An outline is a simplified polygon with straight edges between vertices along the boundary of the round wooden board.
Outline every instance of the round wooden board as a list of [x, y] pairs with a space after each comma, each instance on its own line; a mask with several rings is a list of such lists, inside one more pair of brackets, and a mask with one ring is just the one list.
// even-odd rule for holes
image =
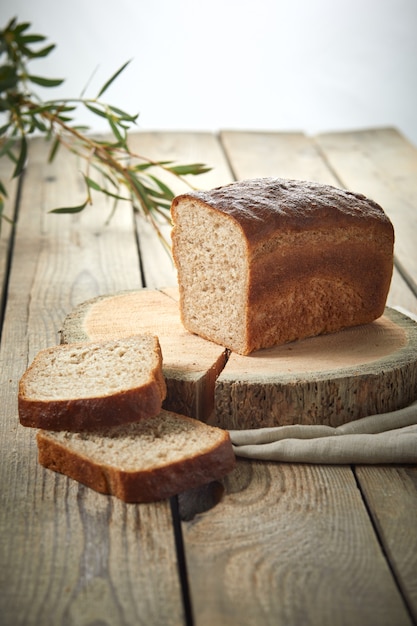
[[172, 288], [159, 291], [145, 289], [102, 296], [78, 306], [63, 322], [62, 342], [89, 341], [144, 332], [156, 334], [160, 339], [168, 390], [165, 407], [228, 429], [267, 427], [288, 424], [326, 424], [334, 426], [368, 415], [392, 411], [407, 405], [417, 398], [417, 323], [401, 313], [387, 308], [383, 316], [371, 324], [347, 329], [338, 333], [312, 338], [243, 356], [228, 352], [222, 347], [189, 333], [183, 328], [180, 320], [177, 289]]

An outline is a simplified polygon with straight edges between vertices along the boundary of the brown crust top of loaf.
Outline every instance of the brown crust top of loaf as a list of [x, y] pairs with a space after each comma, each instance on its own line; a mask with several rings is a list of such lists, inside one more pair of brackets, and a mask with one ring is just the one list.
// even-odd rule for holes
[[[144, 469], [124, 470], [110, 463], [106, 464], [97, 462], [85, 455], [76, 452], [54, 438], [54, 433], [42, 430], [38, 430], [37, 437], [40, 464], [49, 469], [62, 473], [79, 482], [101, 493], [113, 495], [126, 502], [135, 503], [153, 502], [171, 497], [189, 489], [195, 488], [222, 478], [235, 468], [236, 459], [228, 432], [199, 422], [191, 418], [163, 411], [152, 420], [164, 419], [165, 415], [176, 418], [184, 423], [188, 422], [201, 431], [201, 437], [204, 437], [204, 430], [217, 431], [216, 440], [201, 453], [197, 451], [189, 454], [184, 449], [184, 459], [166, 463], [155, 458], [155, 466]], [[102, 436], [106, 436], [105, 430]]]
[[374, 219], [380, 224], [385, 224], [387, 233], [393, 232], [392, 224], [380, 205], [361, 194], [314, 182], [269, 177], [239, 181], [207, 191], [198, 191], [180, 195], [173, 200], [172, 210], [175, 214], [175, 206], [183, 199], [193, 199], [204, 203], [211, 208], [219, 211], [232, 218], [240, 225], [249, 240], [261, 240], [275, 229], [294, 231], [350, 226]]

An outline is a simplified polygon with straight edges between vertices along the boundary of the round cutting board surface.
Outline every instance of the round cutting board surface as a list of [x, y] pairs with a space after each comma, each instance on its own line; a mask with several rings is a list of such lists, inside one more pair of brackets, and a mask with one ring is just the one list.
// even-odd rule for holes
[[102, 296], [79, 305], [65, 320], [62, 331], [62, 342], [97, 340], [146, 332], [157, 335], [160, 341], [168, 392], [165, 407], [228, 429], [241, 429], [293, 424], [325, 424], [336, 426], [358, 418], [401, 408], [417, 398], [417, 324], [405, 315], [387, 308], [384, 315], [373, 323], [256, 352], [246, 356], [230, 353], [224, 348], [187, 332], [181, 324], [177, 289], [169, 288], [161, 291], [143, 289]]

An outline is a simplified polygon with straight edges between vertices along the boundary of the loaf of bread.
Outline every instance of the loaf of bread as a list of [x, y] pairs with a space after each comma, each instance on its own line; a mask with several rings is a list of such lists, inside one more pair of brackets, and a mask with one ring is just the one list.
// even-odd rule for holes
[[275, 178], [261, 178], [237, 182], [208, 191], [192, 192], [178, 196], [173, 200], [171, 209], [173, 224], [172, 239], [174, 259], [178, 274], [181, 320], [187, 330], [244, 355], [257, 350], [370, 322], [381, 316], [384, 310], [393, 270], [394, 231], [391, 223], [381, 207], [362, 195], [316, 183]]
[[228, 432], [205, 424], [199, 421], [162, 410], [157, 416], [142, 421], [87, 433], [58, 432], [39, 430], [37, 436], [40, 463], [45, 467], [64, 474], [101, 493], [113, 495], [126, 502], [150, 502], [164, 499], [223, 477], [234, 468], [236, 461]]
[[120, 339], [96, 342], [57, 345], [40, 351], [20, 380], [18, 394], [18, 407], [20, 423], [24, 426], [53, 430], [83, 431], [132, 422], [159, 414], [166, 395], [166, 385], [162, 370], [162, 356], [158, 338], [151, 335], [139, 335]]

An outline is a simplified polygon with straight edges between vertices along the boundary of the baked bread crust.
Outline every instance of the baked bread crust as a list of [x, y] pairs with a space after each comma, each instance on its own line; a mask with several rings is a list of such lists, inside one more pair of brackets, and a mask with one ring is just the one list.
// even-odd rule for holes
[[381, 207], [377, 203], [361, 194], [315, 182], [270, 177], [245, 180], [239, 181], [207, 191], [196, 191], [180, 195], [173, 200], [172, 207], [175, 215], [175, 208], [183, 198], [195, 199], [234, 219], [242, 229], [251, 247], [264, 240], [270, 240], [272, 234], [277, 233], [281, 236], [285, 233], [313, 232], [319, 230], [331, 231], [337, 228], [348, 228], [354, 225], [360, 226], [373, 222], [387, 234], [392, 234], [393, 230], [389, 219]]
[[[222, 478], [235, 467], [236, 460], [228, 432], [202, 423], [197, 420], [162, 410], [159, 415], [143, 422], [130, 425], [126, 437], [135, 437], [139, 441], [144, 430], [157, 432], [161, 423], [169, 420], [178, 424], [199, 439], [198, 445], [193, 444], [189, 448], [184, 444], [180, 453], [180, 457], [173, 461], [154, 454], [154, 459], [150, 467], [141, 467], [141, 450], [139, 444], [133, 439], [129, 445], [136, 458], [137, 469], [117, 467], [117, 455], [112, 456], [112, 447], [108, 449], [108, 444], [119, 434], [122, 438], [127, 428], [123, 426], [96, 432], [101, 439], [104, 450], [101, 461], [84, 451], [77, 450], [77, 438], [81, 435], [74, 433], [68, 433], [68, 444], [63, 441], [63, 433], [39, 430], [37, 436], [40, 464], [47, 468], [61, 473], [101, 493], [112, 495], [126, 502], [135, 503], [152, 502], [168, 498], [182, 492]], [[163, 434], [157, 444], [162, 448], [170, 449], [171, 442], [164, 443]], [[150, 445], [148, 441], [144, 440], [143, 450]], [[83, 435], [87, 442], [90, 433]]]
[[[19, 422], [24, 426], [52, 430], [85, 431], [144, 419], [159, 413], [166, 395], [166, 385], [162, 370], [162, 352], [157, 337], [148, 335], [101, 342], [94, 342], [57, 345], [40, 351], [19, 381], [18, 400]], [[53, 390], [47, 394], [38, 392], [39, 384], [38, 379], [45, 367], [53, 367], [54, 359], [60, 355], [70, 355], [72, 351], [88, 354], [94, 351], [102, 353], [102, 360], [110, 359], [110, 367], [116, 368], [116, 364], [111, 356], [111, 349], [115, 346], [123, 349], [127, 346], [145, 350], [149, 361], [144, 368], [144, 372], [136, 384], [126, 383], [122, 389], [115, 391], [109, 383], [108, 388], [99, 392], [95, 387], [104, 382], [108, 371], [102, 372], [98, 362], [97, 369], [84, 378], [81, 372], [78, 376], [80, 384], [64, 392], [60, 392], [60, 381], [65, 379], [65, 367], [58, 366], [54, 383], [59, 396], [55, 397]], [[118, 377], [114, 370], [114, 379], [119, 377], [123, 386], [123, 374]], [[82, 388], [85, 380], [85, 390]]]
[[[393, 271], [394, 230], [390, 220], [378, 204], [362, 195], [319, 183], [273, 178], [259, 178], [234, 183], [208, 191], [191, 192], [177, 197], [173, 200], [171, 209], [174, 226], [172, 234], [173, 254], [178, 272], [181, 317], [184, 325], [188, 330], [242, 354], [307, 337], [337, 331], [347, 327], [368, 323], [380, 317], [384, 310]], [[204, 242], [198, 238], [198, 228], [193, 225], [197, 251], [194, 260], [189, 252], [190, 242], [182, 216], [184, 208], [189, 211], [204, 212], [205, 218], [200, 220], [200, 225], [206, 222], [206, 238], [208, 242], [220, 218], [230, 228], [229, 241], [236, 238], [235, 257], [244, 257], [238, 272], [242, 276], [239, 290], [243, 292], [241, 310], [227, 338], [222, 331], [233, 308], [223, 281], [223, 295], [216, 295], [217, 283], [221, 283], [222, 268], [218, 266], [204, 285], [198, 270], [199, 263], [206, 266], [206, 275], [210, 276], [210, 267], [220, 248], [209, 241], [210, 251], [204, 259]], [[213, 310], [218, 323], [207, 324], [202, 307]], [[187, 244], [187, 262], [182, 258]]]

